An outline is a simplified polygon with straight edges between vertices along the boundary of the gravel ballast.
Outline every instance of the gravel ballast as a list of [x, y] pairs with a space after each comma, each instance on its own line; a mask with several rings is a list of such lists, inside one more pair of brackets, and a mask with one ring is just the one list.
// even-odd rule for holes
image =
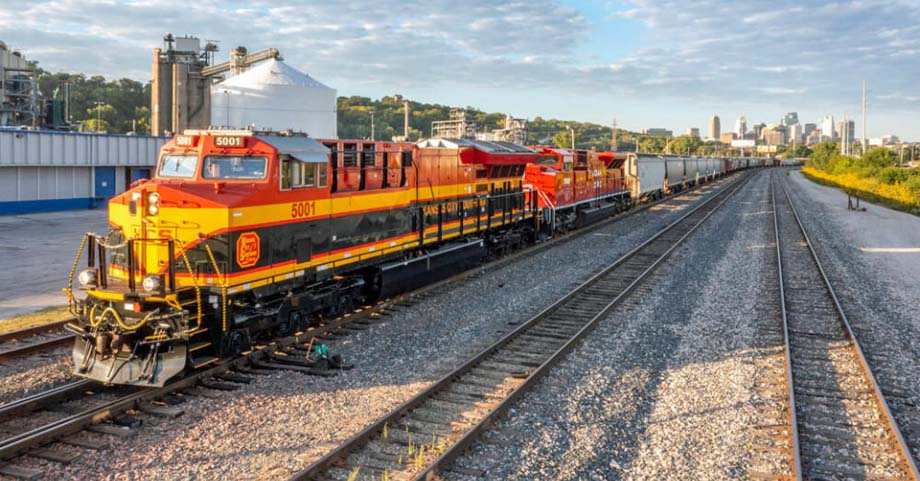
[[[775, 257], [766, 172], [760, 174], [702, 226], [644, 286], [618, 307], [530, 393], [466, 456], [457, 460], [458, 467], [484, 471], [483, 480], [567, 479], [685, 479], [704, 480], [747, 479], [761, 461], [754, 462], [755, 429], [762, 424], [762, 401], [754, 390], [759, 368], [756, 358], [775, 354], [775, 346], [763, 341], [762, 330], [777, 322]], [[448, 473], [448, 479], [472, 479], [463, 475]]]
[[[105, 438], [106, 449], [86, 452], [83, 459], [69, 465], [51, 465], [48, 472], [80, 479], [157, 480], [192, 479], [283, 479], [334, 447], [453, 368], [508, 330], [507, 323], [524, 321], [571, 288], [685, 212], [713, 189], [708, 186], [702, 194], [691, 193], [531, 256], [525, 256], [496, 271], [490, 271], [439, 292], [422, 303], [397, 310], [382, 322], [331, 345], [333, 353], [341, 354], [355, 368], [330, 379], [289, 372], [254, 377], [252, 383], [232, 392], [219, 393], [216, 399], [193, 398], [182, 405], [186, 413], [176, 420], [140, 416], [148, 423], [130, 440]], [[23, 459], [22, 464], [37, 460]]]

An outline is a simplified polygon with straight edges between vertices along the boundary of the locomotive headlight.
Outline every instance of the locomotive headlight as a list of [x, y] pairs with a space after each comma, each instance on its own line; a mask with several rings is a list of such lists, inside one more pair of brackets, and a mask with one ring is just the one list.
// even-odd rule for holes
[[79, 273], [78, 277], [78, 281], [82, 287], [89, 288], [95, 288], [97, 285], [98, 276], [98, 272], [94, 269], [85, 269]]
[[156, 192], [150, 192], [147, 196], [147, 213], [152, 216], [158, 214], [159, 208], [159, 194]]
[[142, 282], [142, 286], [146, 292], [154, 292], [161, 291], [162, 285], [163, 285], [161, 277], [157, 275], [149, 275], [144, 278]]

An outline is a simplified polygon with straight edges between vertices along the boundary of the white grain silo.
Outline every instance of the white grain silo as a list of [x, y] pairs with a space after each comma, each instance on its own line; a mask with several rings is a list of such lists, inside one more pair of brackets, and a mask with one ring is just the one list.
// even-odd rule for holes
[[271, 59], [211, 87], [211, 125], [235, 128], [253, 127], [257, 129], [284, 130], [288, 129], [305, 132], [315, 138], [337, 138], [337, 99], [335, 89], [330, 88], [279, 60]]

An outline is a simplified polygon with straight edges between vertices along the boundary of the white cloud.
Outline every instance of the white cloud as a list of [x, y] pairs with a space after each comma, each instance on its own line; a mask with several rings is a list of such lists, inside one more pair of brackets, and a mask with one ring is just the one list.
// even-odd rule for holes
[[[902, 107], [915, 91], [915, 79], [920, 77], [920, 4], [913, 0], [845, 0], [834, 2], [799, 0], [754, 0], [739, 2], [708, 0], [630, 0], [598, 19], [587, 19], [579, 11], [552, 0], [516, 1], [472, 0], [461, 3], [445, 0], [366, 0], [294, 1], [281, 6], [269, 0], [241, 2], [166, 0], [155, 1], [35, 0], [24, 5], [0, 2], [0, 30], [4, 40], [49, 70], [69, 70], [149, 80], [151, 49], [161, 45], [164, 32], [220, 40], [220, 60], [237, 44], [253, 49], [278, 47], [289, 63], [341, 89], [386, 91], [436, 89], [441, 85], [508, 92], [526, 99], [532, 90], [557, 90], [568, 95], [606, 95], [666, 104], [678, 101], [704, 106], [732, 100], [769, 103], [781, 96], [786, 105], [823, 104], [844, 100], [855, 105], [859, 81], [867, 78], [876, 97], [875, 107]], [[600, 29], [616, 30], [625, 22], [644, 24], [636, 49], [614, 56], [582, 51]]]

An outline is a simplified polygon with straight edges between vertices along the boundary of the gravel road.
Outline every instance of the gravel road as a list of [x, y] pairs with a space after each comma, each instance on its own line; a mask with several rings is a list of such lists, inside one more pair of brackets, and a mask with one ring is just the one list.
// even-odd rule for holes
[[[380, 323], [332, 345], [331, 350], [355, 365], [354, 369], [332, 378], [318, 378], [287, 371], [254, 378], [252, 383], [234, 392], [217, 393], [217, 399], [192, 399], [184, 404], [185, 414], [174, 421], [141, 416], [148, 423], [133, 440], [104, 439], [106, 449], [90, 453], [69, 466], [51, 465], [48, 470], [62, 478], [129, 480], [226, 479], [281, 479], [308, 464], [441, 376], [506, 331], [509, 323], [523, 321], [559, 297], [562, 293], [630, 249], [711, 193], [712, 186], [702, 191], [686, 195], [537, 254], [523, 258], [499, 270], [489, 271], [413, 306], [400, 309]], [[42, 464], [28, 457], [19, 464]]]
[[[458, 460], [458, 467], [485, 471], [481, 479], [498, 480], [561, 479], [709, 480], [747, 479], [753, 469], [763, 469], [750, 448], [762, 419], [763, 402], [754, 388], [763, 356], [776, 356], [776, 347], [760, 334], [777, 322], [776, 278], [771, 216], [766, 173], [762, 173], [710, 218], [639, 291], [618, 308], [530, 393], [466, 456]], [[472, 479], [464, 475], [449, 472], [448, 479]]]

